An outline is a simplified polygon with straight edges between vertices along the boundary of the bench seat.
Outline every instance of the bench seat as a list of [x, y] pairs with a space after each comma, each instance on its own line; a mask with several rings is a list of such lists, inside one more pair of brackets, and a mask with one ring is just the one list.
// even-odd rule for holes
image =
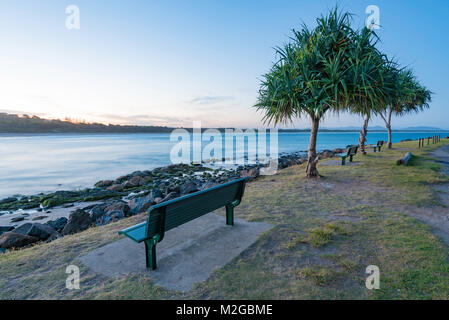
[[348, 149], [347, 153], [339, 154], [336, 155], [340, 157], [341, 157], [342, 161], [342, 165], [345, 165], [346, 163], [346, 158], [349, 157], [349, 161], [352, 162], [353, 160], [353, 156], [357, 154], [358, 146], [350, 146]]
[[147, 212], [147, 221], [130, 227], [126, 229], [119, 231], [119, 235], [123, 235], [138, 243], [144, 242], [146, 254], [146, 264], [147, 268], [156, 269], [156, 244], [164, 239], [165, 232], [220, 208], [226, 207], [226, 225], [234, 225], [234, 208], [240, 204], [248, 178], [246, 177], [232, 181], [204, 190], [183, 196], [166, 202], [160, 203], [150, 207]]
[[139, 224], [123, 230], [119, 231], [119, 234], [122, 234], [128, 237], [134, 241], [139, 243], [145, 240], [146, 238], [146, 222], [142, 222], [144, 223]]

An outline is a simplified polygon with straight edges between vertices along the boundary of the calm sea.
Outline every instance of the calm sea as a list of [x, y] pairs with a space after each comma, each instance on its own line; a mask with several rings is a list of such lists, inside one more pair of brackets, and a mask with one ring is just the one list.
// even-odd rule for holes
[[[0, 198], [22, 193], [26, 195], [59, 190], [69, 190], [92, 186], [96, 181], [104, 179], [113, 179], [119, 176], [138, 170], [146, 170], [170, 164], [170, 151], [176, 142], [170, 142], [170, 134], [91, 134], [87, 135], [71, 134], [23, 135], [12, 135], [0, 134]], [[331, 149], [357, 143], [358, 137], [358, 132], [319, 132], [317, 150]], [[285, 152], [306, 151], [308, 146], [309, 133], [279, 133], [278, 138], [279, 153]], [[393, 143], [405, 139], [413, 139], [430, 136], [436, 134], [425, 132], [393, 132]], [[368, 134], [368, 143], [375, 143], [379, 140], [387, 140], [387, 133], [372, 132]], [[441, 136], [447, 136], [449, 133], [445, 132]]]

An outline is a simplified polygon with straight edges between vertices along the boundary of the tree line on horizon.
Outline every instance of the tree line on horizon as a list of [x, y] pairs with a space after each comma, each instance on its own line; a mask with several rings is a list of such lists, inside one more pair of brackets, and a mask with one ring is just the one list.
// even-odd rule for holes
[[320, 177], [317, 169], [318, 157], [316, 149], [318, 131], [320, 123], [328, 113], [338, 114], [346, 112], [362, 116], [364, 120], [358, 143], [362, 153], [366, 154], [365, 145], [369, 121], [375, 116], [379, 116], [384, 120], [388, 135], [388, 148], [392, 148], [392, 117], [418, 112], [429, 107], [432, 92], [419, 83], [412, 69], [400, 65], [396, 60], [389, 57], [378, 49], [379, 38], [375, 31], [366, 27], [357, 29], [352, 26], [352, 14], [340, 11], [337, 6], [327, 14], [316, 19], [316, 27], [310, 28], [303, 23], [301, 30], [294, 30], [287, 44], [275, 48], [277, 60], [267, 73], [263, 75], [256, 108], [264, 114], [263, 122], [277, 125], [281, 123], [292, 123], [295, 118], [309, 117], [312, 127], [310, 137], [306, 174], [308, 178]]
[[169, 133], [174, 129], [172, 128], [161, 126], [148, 126], [126, 125], [118, 125], [97, 123], [75, 122], [69, 120], [49, 119], [43, 119], [37, 116], [31, 116], [25, 115], [21, 116], [14, 114], [0, 113], [0, 133]]

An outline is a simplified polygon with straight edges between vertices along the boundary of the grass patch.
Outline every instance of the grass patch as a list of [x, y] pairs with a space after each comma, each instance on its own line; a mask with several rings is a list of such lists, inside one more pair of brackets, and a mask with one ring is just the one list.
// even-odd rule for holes
[[338, 279], [339, 273], [329, 268], [321, 268], [307, 267], [299, 270], [297, 274], [301, 277], [311, 281], [316, 285], [321, 286], [329, 285], [334, 282]]

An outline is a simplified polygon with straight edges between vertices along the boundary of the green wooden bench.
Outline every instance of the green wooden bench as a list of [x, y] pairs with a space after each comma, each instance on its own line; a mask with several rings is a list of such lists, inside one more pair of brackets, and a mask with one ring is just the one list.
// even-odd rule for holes
[[347, 150], [346, 154], [340, 154], [337, 156], [341, 157], [342, 161], [342, 165], [345, 165], [346, 163], [346, 158], [350, 157], [349, 158], [349, 161], [352, 162], [353, 160], [353, 156], [357, 154], [358, 148], [358, 146], [349, 146]]
[[377, 149], [380, 153], [381, 149], [382, 145], [383, 147], [384, 141], [379, 141], [378, 140], [377, 145], [373, 145], [372, 148], [373, 146], [373, 150], [375, 153]]
[[222, 207], [226, 207], [226, 225], [234, 225], [234, 208], [240, 204], [248, 178], [245, 177], [217, 186], [152, 206], [148, 210], [148, 216], [147, 221], [120, 231], [118, 232], [138, 243], [144, 242], [146, 254], [146, 266], [153, 270], [157, 268], [156, 259], [156, 244], [164, 239], [164, 235], [166, 231], [170, 230]]

